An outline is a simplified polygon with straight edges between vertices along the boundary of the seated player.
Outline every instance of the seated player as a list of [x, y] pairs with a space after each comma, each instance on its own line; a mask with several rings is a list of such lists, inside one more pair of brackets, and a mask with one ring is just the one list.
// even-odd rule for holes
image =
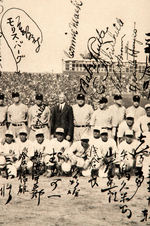
[[5, 134], [5, 139], [4, 139], [2, 144], [0, 144], [0, 155], [4, 157], [6, 161], [5, 166], [5, 171], [6, 169], [5, 174], [6, 172], [5, 176], [7, 177], [11, 176], [9, 177], [16, 177], [17, 175], [17, 170], [15, 166], [16, 161], [18, 160], [19, 156], [16, 150], [16, 144], [14, 139], [13, 134], [10, 130], [7, 130]]
[[31, 173], [32, 168], [33, 164], [34, 163], [30, 160], [32, 156], [34, 156], [33, 148], [32, 143], [29, 139], [28, 141], [28, 134], [26, 129], [21, 129], [19, 132], [19, 136], [16, 140], [16, 146], [17, 152], [19, 156], [19, 160], [16, 162], [16, 166], [18, 170], [20, 167], [21, 166], [23, 168], [27, 167], [25, 168]]
[[121, 143], [125, 138], [125, 132], [128, 130], [133, 130], [135, 135], [134, 119], [134, 117], [133, 113], [129, 113], [126, 115], [126, 119], [121, 122], [118, 128], [118, 132], [117, 135], [118, 139], [118, 143]]
[[102, 129], [101, 132], [101, 138], [100, 147], [98, 155], [100, 158], [99, 175], [100, 177], [104, 177], [108, 175], [109, 176], [114, 176], [115, 164], [116, 160], [115, 162], [117, 152], [117, 148], [116, 143], [114, 139], [108, 137], [108, 131], [106, 129]]
[[118, 159], [120, 162], [120, 169], [122, 173], [123, 174], [127, 172], [132, 174], [133, 172], [138, 170], [139, 172], [142, 168], [142, 163], [143, 159], [141, 151], [142, 149], [141, 142], [140, 142], [134, 138], [134, 135], [132, 130], [127, 130], [125, 133], [125, 140], [121, 142], [118, 146]]
[[[69, 160], [66, 150], [70, 147], [70, 142], [65, 139], [64, 129], [62, 128], [57, 128], [55, 132], [55, 138], [51, 139], [49, 143], [49, 149], [47, 153], [48, 154], [46, 158], [47, 160], [47, 165], [49, 169], [54, 171], [54, 167], [56, 168], [56, 172], [59, 174], [62, 174], [62, 165], [64, 162], [68, 162], [69, 165], [68, 159]], [[71, 170], [71, 165], [70, 168]], [[70, 171], [69, 169], [68, 172]]]
[[145, 151], [143, 157], [144, 158], [143, 161], [143, 165], [142, 169], [144, 177], [148, 177], [149, 173], [150, 166], [149, 168], [150, 162], [150, 121], [148, 124], [147, 122], [148, 131], [144, 133], [142, 133], [142, 136], [140, 141], [142, 142], [143, 140], [143, 144], [142, 146], [144, 150], [145, 148]]
[[45, 164], [45, 160], [46, 162], [45, 158], [49, 152], [50, 148], [50, 140], [46, 139], [44, 135], [44, 133], [42, 129], [38, 129], [36, 132], [36, 139], [32, 144], [32, 148], [34, 148], [30, 151], [30, 155], [33, 162], [33, 172], [35, 167], [38, 162], [40, 166], [39, 170], [41, 175], [43, 173], [44, 173], [46, 169]]
[[87, 134], [83, 134], [85, 135], [82, 135], [81, 140], [79, 141], [74, 142], [71, 146], [68, 152], [68, 156], [71, 161], [72, 166], [75, 170], [76, 168], [84, 177], [85, 175], [90, 176], [91, 174], [91, 169], [92, 171], [91, 165], [92, 159], [93, 157], [91, 151], [92, 151], [91, 147], [89, 143], [89, 138]]
[[93, 131], [93, 135], [89, 138], [89, 142], [90, 146], [92, 146], [96, 148], [99, 148], [100, 138], [100, 128], [98, 127], [94, 127]]
[[136, 132], [136, 136], [137, 138], [141, 136], [142, 133], [148, 132], [148, 128], [147, 125], [150, 121], [150, 104], [146, 104], [145, 106], [145, 110], [146, 114], [140, 117], [139, 118], [136, 122], [135, 125]]

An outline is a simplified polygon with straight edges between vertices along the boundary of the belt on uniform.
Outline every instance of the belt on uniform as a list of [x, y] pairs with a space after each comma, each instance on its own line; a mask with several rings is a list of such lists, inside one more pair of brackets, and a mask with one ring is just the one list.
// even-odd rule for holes
[[41, 125], [34, 125], [30, 126], [33, 127], [35, 129], [41, 129], [49, 125], [47, 124], [43, 124]]
[[91, 127], [88, 125], [74, 125], [74, 127]]
[[25, 124], [23, 123], [11, 123], [11, 125], [16, 126], [21, 126]]
[[112, 130], [112, 128], [110, 127], [102, 127], [102, 129]]

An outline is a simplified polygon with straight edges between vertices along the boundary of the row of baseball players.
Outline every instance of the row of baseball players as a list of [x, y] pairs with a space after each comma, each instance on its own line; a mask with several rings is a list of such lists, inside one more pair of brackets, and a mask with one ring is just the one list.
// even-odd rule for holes
[[58, 98], [60, 103], [56, 104], [50, 111], [49, 107], [44, 104], [43, 95], [38, 93], [35, 97], [35, 104], [28, 108], [26, 104], [21, 103], [20, 97], [19, 93], [15, 92], [16, 93], [12, 93], [12, 98], [13, 104], [9, 106], [4, 106], [4, 94], [0, 94], [0, 138], [3, 139], [6, 129], [10, 129], [15, 137], [17, 137], [20, 129], [25, 128], [28, 130], [30, 140], [34, 141], [36, 132], [42, 128], [45, 138], [50, 139], [53, 137], [55, 132], [58, 127], [64, 128], [65, 139], [69, 141], [74, 141], [80, 140], [83, 133], [91, 134], [93, 128], [96, 126], [107, 129], [109, 136], [113, 138], [118, 142], [122, 141], [126, 130], [130, 129], [134, 131], [136, 138], [137, 138], [143, 133], [147, 133], [150, 129], [150, 104], [146, 104], [144, 109], [140, 105], [140, 96], [137, 95], [133, 96], [133, 105], [126, 109], [122, 103], [122, 95], [114, 95], [114, 104], [108, 107], [108, 100], [106, 97], [102, 97], [99, 101], [98, 110], [93, 111], [92, 105], [86, 104], [85, 96], [82, 94], [78, 94], [76, 99], [77, 103], [71, 106], [66, 103], [66, 99], [65, 94], [61, 93]]
[[[107, 129], [102, 129], [98, 127], [94, 127], [92, 137], [87, 134], [83, 134], [80, 140], [72, 143], [66, 140], [64, 130], [63, 128], [57, 128], [55, 132], [55, 137], [50, 140], [45, 138], [44, 133], [42, 129], [37, 130], [35, 135], [36, 139], [32, 141], [28, 139], [28, 133], [26, 129], [21, 129], [17, 138], [16, 139], [10, 130], [5, 131], [5, 137], [0, 146], [0, 171], [7, 171], [9, 176], [17, 176], [23, 161], [22, 155], [25, 155], [27, 169], [31, 172], [33, 167], [33, 161], [36, 151], [41, 156], [40, 161], [45, 167], [45, 171], [50, 173], [50, 176], [56, 169], [56, 172], [69, 173], [72, 171], [72, 167], [78, 168], [83, 176], [89, 176], [92, 174], [92, 170], [97, 170], [99, 176], [105, 176], [109, 172], [105, 172], [106, 167], [109, 165], [110, 172], [112, 173], [112, 167], [119, 170], [119, 173], [128, 172], [135, 170], [143, 170], [145, 176], [147, 176], [149, 171], [148, 167], [149, 165], [150, 141], [149, 137], [150, 133], [143, 137], [140, 141], [136, 139], [132, 130], [125, 130], [125, 139], [118, 146], [114, 139], [110, 138]], [[113, 163], [110, 165], [107, 163]]]

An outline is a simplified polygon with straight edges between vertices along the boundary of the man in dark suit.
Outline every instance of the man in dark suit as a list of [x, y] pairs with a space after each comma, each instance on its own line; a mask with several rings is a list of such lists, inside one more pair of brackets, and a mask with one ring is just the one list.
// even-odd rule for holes
[[74, 126], [73, 125], [73, 112], [72, 107], [67, 104], [66, 102], [66, 98], [63, 92], [59, 96], [59, 104], [58, 104], [52, 109], [51, 124], [51, 134], [54, 135], [57, 128], [64, 128], [64, 131], [66, 140], [71, 141], [72, 141], [73, 137]]

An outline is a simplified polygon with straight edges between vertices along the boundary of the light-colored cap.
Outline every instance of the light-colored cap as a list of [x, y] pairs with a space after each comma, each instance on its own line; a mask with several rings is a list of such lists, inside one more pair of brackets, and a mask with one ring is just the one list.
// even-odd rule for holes
[[128, 112], [130, 113], [127, 113], [126, 118], [134, 118], [134, 114], [132, 112]]
[[12, 135], [13, 137], [13, 134], [11, 130], [6, 130], [5, 135]]
[[99, 134], [106, 134], [104, 133], [108, 134], [108, 130], [106, 129], [101, 129], [101, 133]]
[[125, 135], [128, 136], [133, 136], [134, 135], [133, 130], [127, 130], [126, 132], [125, 130]]
[[147, 108], [150, 108], [150, 104], [146, 104], [145, 106], [145, 110]]
[[36, 135], [43, 134], [44, 134], [43, 131], [43, 129], [37, 129], [36, 134]]
[[64, 133], [64, 128], [57, 128], [56, 131], [56, 133]]
[[19, 134], [22, 133], [28, 134], [26, 129], [24, 128], [22, 128], [19, 132]]

